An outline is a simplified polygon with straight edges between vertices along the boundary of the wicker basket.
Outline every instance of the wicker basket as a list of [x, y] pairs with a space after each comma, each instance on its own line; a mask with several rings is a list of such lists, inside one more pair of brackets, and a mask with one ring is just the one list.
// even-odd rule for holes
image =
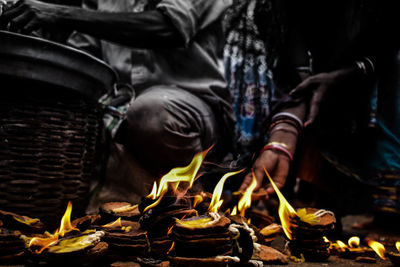
[[[97, 97], [104, 92], [107, 82], [91, 97], [80, 91], [79, 85], [69, 89], [69, 80], [64, 81], [65, 86], [60, 86], [60, 81], [51, 82], [48, 76], [44, 75], [46, 80], [30, 79], [34, 70], [30, 68], [25, 77], [13, 77], [8, 74], [0, 73], [2, 84], [0, 92], [0, 209], [8, 210], [33, 217], [38, 217], [51, 227], [57, 226], [69, 200], [73, 201], [73, 209], [75, 216], [83, 214], [89, 198], [89, 181], [96, 176], [95, 170], [96, 165], [99, 161], [98, 144], [102, 126], [102, 113], [96, 101]], [[77, 52], [79, 56], [86, 57], [90, 64], [98, 64], [87, 55]], [[65, 72], [69, 75], [68, 70], [53, 66], [59, 74]], [[27, 62], [34, 65], [39, 69], [44, 62]], [[75, 52], [65, 47], [66, 52], [76, 56]], [[107, 77], [111, 89], [112, 72]], [[87, 90], [87, 84], [91, 82], [88, 77], [83, 87]], [[44, 42], [49, 50], [49, 42], [37, 40], [33, 42]], [[65, 51], [59, 46], [54, 44], [61, 51]], [[0, 66], [2, 57], [0, 53]], [[0, 41], [0, 51], [2, 45]]]

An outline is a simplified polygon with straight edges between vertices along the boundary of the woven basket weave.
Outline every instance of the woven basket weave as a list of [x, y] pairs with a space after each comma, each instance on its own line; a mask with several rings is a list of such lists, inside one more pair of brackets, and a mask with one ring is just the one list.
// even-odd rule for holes
[[8, 32], [0, 31], [0, 209], [12, 211], [35, 218], [39, 218], [50, 227], [57, 227], [64, 212], [68, 201], [73, 202], [73, 217], [84, 214], [89, 197], [90, 181], [98, 177], [95, 166], [99, 166], [101, 153], [98, 149], [102, 127], [102, 112], [96, 100], [111, 88], [116, 78], [115, 74], [109, 66], [86, 53], [46, 40]]
[[101, 112], [96, 105], [78, 98], [52, 98], [47, 100], [38, 96], [14, 100], [2, 98], [0, 103], [0, 207], [36, 218], [40, 218], [49, 225], [57, 226], [69, 200], [73, 202], [74, 215], [83, 214], [89, 197], [89, 182], [95, 173], [95, 164], [98, 157], [96, 153], [99, 142], [99, 135], [101, 128]]

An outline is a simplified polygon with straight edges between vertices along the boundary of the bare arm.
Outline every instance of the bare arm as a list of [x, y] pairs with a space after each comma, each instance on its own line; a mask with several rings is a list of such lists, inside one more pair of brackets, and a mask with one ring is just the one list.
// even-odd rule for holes
[[140, 48], [175, 47], [184, 46], [183, 39], [170, 20], [158, 10], [141, 12], [142, 13], [118, 12], [116, 13], [88, 10], [81, 8], [59, 5], [45, 3], [34, 0], [21, 0], [14, 6], [3, 13], [0, 20], [2, 24], [6, 24], [10, 23], [10, 30], [20, 31], [24, 33], [28, 33], [42, 26], [49, 26], [60, 27], [89, 34], [100, 39], [104, 39], [124, 45]]

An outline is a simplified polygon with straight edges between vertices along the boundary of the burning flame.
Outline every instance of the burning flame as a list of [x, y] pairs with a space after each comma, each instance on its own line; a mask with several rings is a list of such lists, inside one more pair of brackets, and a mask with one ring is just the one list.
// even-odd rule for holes
[[107, 228], [118, 227], [122, 227], [121, 218], [120, 216], [116, 221], [112, 222], [102, 226], [100, 227]]
[[80, 230], [72, 226], [71, 222], [72, 204], [69, 200], [64, 216], [62, 217], [60, 226], [59, 231], [58, 231], [61, 237], [64, 237], [65, 234], [74, 230], [78, 231]]
[[292, 218], [297, 215], [296, 212], [293, 207], [289, 204], [285, 198], [279, 190], [273, 181], [266, 169], [264, 169], [265, 172], [278, 197], [280, 202], [278, 211], [282, 226], [283, 230], [285, 234], [289, 240], [292, 240], [292, 232], [290, 228], [290, 218]]
[[153, 185], [153, 187], [151, 193], [146, 197], [149, 198], [150, 198], [154, 200], [157, 198], [157, 182], [155, 181]]
[[323, 238], [324, 242], [329, 243], [331, 243], [329, 239], [325, 236], [323, 236]]
[[241, 216], [244, 217], [245, 215], [245, 211], [249, 208], [251, 207], [251, 197], [254, 190], [257, 185], [257, 181], [254, 172], [252, 172], [252, 178], [253, 178], [251, 183], [244, 193], [241, 199], [239, 200], [238, 205], [238, 211], [239, 211]]
[[40, 247], [40, 250], [35, 252], [39, 254], [41, 253], [47, 248], [57, 243], [58, 240], [60, 236], [63, 237], [67, 233], [75, 230], [78, 231], [80, 230], [72, 226], [71, 221], [72, 204], [69, 200], [67, 207], [67, 208], [61, 220], [60, 227], [52, 236], [51, 234], [46, 238], [41, 238], [35, 237], [30, 240], [28, 246], [29, 247], [33, 246]]
[[234, 207], [231, 213], [229, 214], [233, 216], [236, 215], [237, 215], [238, 210], [237, 212], [237, 206], [234, 206]]
[[370, 240], [369, 242], [368, 240], [368, 245], [374, 250], [381, 259], [385, 259], [385, 254], [386, 250], [384, 246], [380, 243], [376, 241]]
[[243, 171], [244, 170], [240, 170], [235, 172], [230, 172], [224, 175], [220, 180], [214, 189], [210, 205], [208, 210], [211, 212], [213, 212], [217, 213], [219, 209], [223, 203], [223, 201], [221, 198], [222, 193], [224, 184], [226, 180], [230, 177], [235, 175]]
[[349, 238], [348, 243], [349, 247], [354, 248], [354, 247], [358, 247], [360, 244], [360, 238], [356, 236]]
[[395, 243], [395, 245], [398, 251], [400, 252], [400, 242], [399, 241]]
[[200, 195], [195, 195], [193, 204], [193, 208], [196, 208], [199, 204], [203, 202], [204, 198]]
[[188, 166], [184, 167], [173, 168], [170, 172], [163, 176], [160, 182], [158, 188], [156, 181], [154, 184], [151, 193], [146, 197], [157, 201], [150, 205], [143, 210], [146, 211], [158, 205], [165, 194], [168, 190], [169, 184], [175, 183], [174, 187], [175, 191], [181, 182], [189, 182], [189, 188], [191, 188], [193, 184], [195, 178], [205, 157], [212, 147], [206, 150], [195, 155], [191, 162]]
[[172, 242], [172, 244], [168, 251], [167, 250], [167, 254], [168, 256], [173, 249], [175, 245], [175, 242]]
[[345, 251], [347, 247], [347, 245], [343, 242], [339, 240], [338, 239], [336, 243], [341, 251]]

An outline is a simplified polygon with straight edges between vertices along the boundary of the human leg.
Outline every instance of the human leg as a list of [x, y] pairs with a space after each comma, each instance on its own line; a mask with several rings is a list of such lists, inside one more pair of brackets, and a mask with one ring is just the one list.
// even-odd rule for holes
[[169, 86], [154, 86], [142, 92], [134, 101], [128, 111], [126, 120], [121, 130], [121, 141], [128, 151], [145, 166], [153, 170], [164, 171], [177, 166], [183, 166], [189, 163], [195, 153], [202, 151], [208, 148], [216, 142], [218, 138], [218, 127], [212, 110], [206, 103], [196, 96], [182, 89]]

